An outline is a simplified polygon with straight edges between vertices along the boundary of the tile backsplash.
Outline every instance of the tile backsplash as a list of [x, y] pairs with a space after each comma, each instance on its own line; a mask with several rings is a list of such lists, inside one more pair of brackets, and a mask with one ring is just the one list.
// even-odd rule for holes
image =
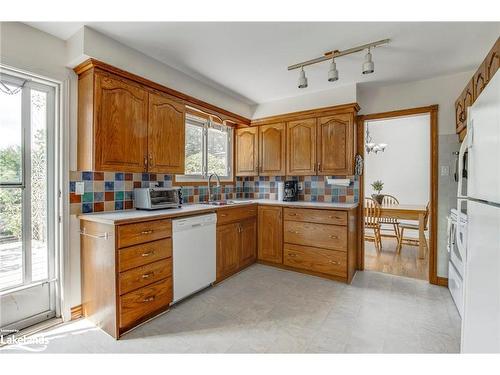
[[[157, 181], [160, 187], [172, 187], [173, 175], [168, 174], [111, 172], [73, 171], [70, 174], [70, 212], [73, 214], [130, 209], [134, 208], [133, 189], [141, 187], [149, 187], [151, 182]], [[295, 179], [303, 183], [304, 190], [299, 194], [299, 200], [306, 201], [329, 202], [357, 202], [359, 183], [356, 176], [350, 176], [351, 182], [350, 187], [338, 187], [327, 184], [327, 176], [301, 176], [299, 177], [287, 177], [287, 179]], [[256, 198], [277, 199], [277, 182], [284, 181], [286, 177], [264, 177], [237, 177], [234, 184], [224, 185], [214, 191], [217, 195], [217, 199]], [[206, 201], [208, 197], [207, 185], [202, 183], [198, 186], [188, 186], [182, 187], [183, 199], [185, 203], [196, 203]], [[78, 180], [84, 182], [84, 195], [75, 195], [75, 184]]]

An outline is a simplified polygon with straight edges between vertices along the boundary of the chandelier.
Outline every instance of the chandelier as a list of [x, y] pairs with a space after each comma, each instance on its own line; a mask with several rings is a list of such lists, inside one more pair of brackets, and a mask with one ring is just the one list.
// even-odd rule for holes
[[372, 152], [376, 154], [379, 152], [384, 152], [387, 145], [386, 143], [375, 143], [372, 138], [369, 131], [369, 126], [367, 122], [366, 130], [366, 134], [365, 149], [368, 154]]

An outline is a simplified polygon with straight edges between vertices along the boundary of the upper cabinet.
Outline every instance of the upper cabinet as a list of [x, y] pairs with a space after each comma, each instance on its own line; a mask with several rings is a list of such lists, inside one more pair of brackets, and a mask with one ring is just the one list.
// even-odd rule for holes
[[316, 118], [308, 118], [308, 119], [292, 121], [287, 123], [287, 150], [286, 154], [287, 162], [287, 175], [295, 176], [304, 175], [312, 175], [316, 174]]
[[285, 157], [286, 153], [285, 144], [286, 146], [285, 124], [283, 123], [264, 125], [259, 128], [259, 175], [266, 176], [280, 176], [285, 175], [286, 171]]
[[184, 173], [185, 163], [185, 106], [178, 103], [162, 95], [156, 94], [149, 94], [149, 101], [148, 142], [148, 171], [160, 173], [164, 171], [181, 174]]
[[169, 98], [128, 79], [103, 71], [92, 69], [79, 76], [78, 119], [78, 170], [105, 171], [175, 173], [184, 174], [185, 106]]
[[[91, 154], [92, 150], [95, 159], [93, 169], [85, 168], [83, 170], [116, 171], [132, 172], [145, 170], [146, 163], [145, 158], [147, 154], [147, 120], [148, 92], [131, 83], [108, 74], [98, 72], [95, 76], [94, 115], [94, 127], [93, 131], [94, 149], [89, 151], [89, 159], [92, 159]], [[93, 76], [89, 75], [85, 79], [91, 80]]]
[[354, 161], [356, 149], [355, 142], [355, 118], [359, 108], [357, 103], [349, 104], [300, 112], [290, 113], [252, 121], [252, 127], [241, 128], [236, 131], [236, 176], [273, 176], [352, 175], [354, 170]]
[[354, 115], [347, 113], [318, 118], [317, 126], [317, 167], [318, 175], [349, 175], [353, 173], [353, 162], [355, 146], [354, 143]]
[[236, 150], [235, 165], [235, 172], [236, 176], [257, 176], [259, 163], [258, 158], [258, 127], [249, 127], [245, 128], [237, 129], [235, 133], [235, 146]]
[[466, 132], [467, 122], [467, 111], [469, 106], [471, 106], [480, 95], [500, 66], [500, 38], [498, 38], [495, 44], [490, 51], [479, 67], [476, 72], [455, 102], [456, 131], [460, 136], [461, 141], [464, 137]]

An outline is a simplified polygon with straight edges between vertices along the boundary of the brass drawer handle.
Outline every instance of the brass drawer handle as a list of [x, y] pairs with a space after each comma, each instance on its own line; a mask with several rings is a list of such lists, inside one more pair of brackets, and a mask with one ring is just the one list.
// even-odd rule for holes
[[341, 217], [335, 216], [331, 216], [330, 214], [329, 218], [332, 219], [341, 219]]
[[329, 237], [332, 239], [338, 239], [338, 236], [330, 235]]
[[340, 262], [337, 261], [329, 260], [329, 263], [337, 265], [340, 265]]
[[151, 297], [144, 298], [143, 301], [144, 302], [151, 302], [155, 300], [155, 296], [151, 296]]
[[226, 214], [221, 213], [220, 215], [221, 217], [225, 217], [228, 215]]
[[151, 250], [147, 252], [141, 254], [142, 257], [147, 257], [151, 255], [154, 255], [155, 254], [154, 250]]
[[153, 230], [146, 230], [148, 231], [143, 231], [139, 234], [143, 235], [152, 234], [153, 232]]
[[288, 232], [296, 234], [300, 234], [299, 233], [298, 231], [288, 230]]
[[297, 255], [293, 253], [289, 253], [288, 256], [291, 257], [296, 257]]
[[150, 273], [143, 274], [142, 277], [144, 279], [146, 279], [154, 275], [154, 272], [148, 272]]
[[290, 213], [287, 215], [292, 216], [297, 216], [297, 214], [295, 213]]

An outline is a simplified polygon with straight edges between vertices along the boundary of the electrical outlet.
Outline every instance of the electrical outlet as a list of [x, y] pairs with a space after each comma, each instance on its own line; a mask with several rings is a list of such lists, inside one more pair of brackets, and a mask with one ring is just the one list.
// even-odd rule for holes
[[82, 181], [78, 181], [76, 182], [75, 183], [75, 195], [83, 195], [84, 193], [84, 182]]
[[449, 166], [441, 166], [441, 176], [449, 176]]
[[298, 185], [298, 190], [301, 191], [303, 190], [303, 182], [300, 182], [299, 180]]

